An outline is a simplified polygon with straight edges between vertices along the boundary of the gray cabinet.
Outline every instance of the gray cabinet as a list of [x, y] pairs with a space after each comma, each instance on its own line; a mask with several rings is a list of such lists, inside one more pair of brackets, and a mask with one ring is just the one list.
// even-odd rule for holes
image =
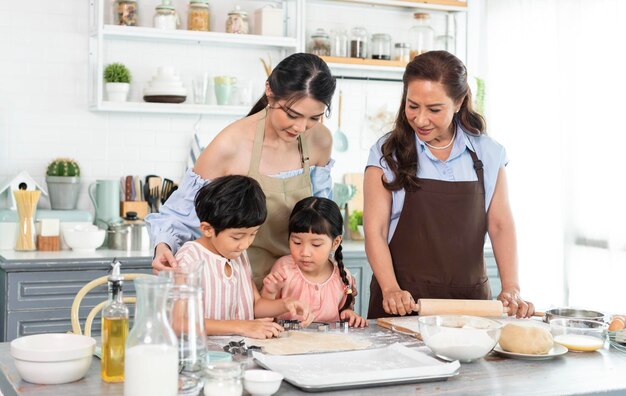
[[369, 301], [369, 289], [372, 276], [373, 273], [366, 257], [364, 250], [359, 251], [352, 251], [344, 252], [344, 264], [355, 278], [358, 293], [355, 299], [355, 312], [364, 317], [367, 317], [367, 313]]

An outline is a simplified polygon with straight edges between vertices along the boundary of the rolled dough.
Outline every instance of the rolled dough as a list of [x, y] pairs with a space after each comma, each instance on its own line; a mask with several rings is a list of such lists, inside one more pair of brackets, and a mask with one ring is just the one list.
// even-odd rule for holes
[[507, 324], [502, 329], [499, 344], [503, 350], [515, 353], [540, 355], [548, 353], [553, 346], [553, 338], [551, 334], [547, 329], [534, 326], [523, 326], [512, 324]]
[[246, 344], [259, 346], [263, 348], [263, 352], [274, 355], [284, 355], [299, 354], [317, 352], [331, 352], [364, 349], [368, 347], [373, 343], [366, 340], [359, 339], [343, 334], [334, 334], [299, 331], [288, 331], [278, 338], [264, 340], [252, 339], [246, 339]]

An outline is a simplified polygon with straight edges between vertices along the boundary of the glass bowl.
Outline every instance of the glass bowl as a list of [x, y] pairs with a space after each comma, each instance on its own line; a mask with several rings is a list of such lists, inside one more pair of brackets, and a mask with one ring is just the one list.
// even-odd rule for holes
[[552, 319], [550, 322], [550, 327], [554, 342], [567, 347], [570, 351], [581, 352], [590, 352], [603, 348], [607, 339], [607, 331], [608, 327], [606, 323], [600, 321], [570, 318], [572, 319]]
[[461, 315], [438, 315], [436, 316], [425, 316], [418, 319], [420, 333], [424, 342], [437, 356], [466, 363], [482, 358], [490, 352], [498, 342], [500, 336], [502, 324], [496, 321], [480, 317]]

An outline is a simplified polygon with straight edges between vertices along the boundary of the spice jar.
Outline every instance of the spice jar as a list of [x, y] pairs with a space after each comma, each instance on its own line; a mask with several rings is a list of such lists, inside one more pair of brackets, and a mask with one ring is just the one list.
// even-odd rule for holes
[[339, 30], [337, 31], [331, 30], [331, 56], [340, 57], [348, 57], [349, 53], [348, 46], [349, 48], [349, 36], [345, 30]]
[[208, 0], [190, 0], [188, 14], [188, 30], [197, 31], [210, 31], [210, 12], [209, 7]]
[[179, 20], [174, 6], [171, 5], [171, 0], [162, 0], [162, 4], [155, 6], [155, 14], [153, 19], [153, 23], [154, 27], [159, 29], [166, 30], [176, 30], [179, 24]]
[[411, 59], [421, 54], [434, 49], [434, 42], [435, 32], [429, 24], [430, 16], [428, 13], [415, 13], [414, 16], [416, 23], [409, 31], [411, 48], [410, 57]]
[[387, 34], [382, 33], [372, 34], [371, 45], [371, 58], [374, 59], [391, 60], [391, 36]]
[[249, 26], [248, 17], [246, 12], [242, 11], [239, 5], [237, 5], [234, 10], [228, 13], [228, 16], [226, 22], [226, 33], [249, 34]]
[[330, 56], [331, 49], [330, 42], [330, 38], [324, 29], [318, 28], [311, 36], [308, 52], [320, 56]]
[[410, 62], [411, 58], [410, 57], [410, 47], [409, 43], [401, 42], [395, 43], [394, 50], [393, 60], [395, 61], [399, 61], [405, 63], [406, 63]]
[[114, 13], [115, 21], [115, 25], [136, 26], [137, 24], [137, 1], [133, 0], [116, 0], [114, 5], [115, 9]]
[[350, 57], [357, 58], [367, 58], [367, 47], [368, 35], [367, 30], [363, 27], [355, 27], [351, 30], [350, 47]]

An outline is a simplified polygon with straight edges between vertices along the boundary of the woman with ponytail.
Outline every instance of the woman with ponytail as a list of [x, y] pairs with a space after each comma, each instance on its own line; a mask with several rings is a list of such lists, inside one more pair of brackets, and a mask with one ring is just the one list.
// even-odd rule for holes
[[239, 175], [250, 176], [259, 182], [266, 197], [268, 215], [248, 252], [256, 284], [260, 287], [263, 279], [277, 258], [289, 253], [287, 241], [287, 219], [295, 203], [309, 195], [329, 197], [332, 191], [331, 168], [334, 162], [330, 157], [332, 146], [331, 132], [321, 124], [323, 116], [328, 115], [336, 83], [326, 63], [316, 55], [297, 53], [282, 60], [271, 73], [265, 84], [265, 92], [246, 117], [229, 125], [216, 136], [199, 157], [193, 169], [188, 171], [179, 189], [175, 191], [157, 213], [147, 217], [155, 252], [152, 266], [155, 272], [176, 267], [177, 263], [173, 255], [183, 243], [198, 237], [199, 221], [194, 212], [194, 197], [201, 187], [217, 177], [228, 175]]
[[[279, 259], [264, 280], [261, 296], [270, 299], [289, 298], [308, 303], [311, 314], [315, 316], [315, 321], [332, 322], [340, 320], [347, 321], [351, 327], [367, 327], [367, 320], [354, 312], [353, 307], [357, 293], [355, 279], [344, 266], [341, 242], [343, 229], [343, 220], [340, 209], [335, 202], [327, 198], [309, 197], [297, 202], [289, 218], [289, 238], [290, 254]], [[288, 313], [279, 317], [279, 319], [297, 319]]]
[[368, 318], [414, 313], [415, 301], [421, 298], [492, 299], [484, 262], [483, 253], [486, 233], [489, 233], [502, 284], [502, 291], [498, 296], [510, 316], [529, 317], [534, 313], [533, 304], [522, 299], [520, 293], [514, 222], [508, 200], [505, 166], [508, 161], [504, 147], [485, 135], [485, 120], [473, 110], [465, 65], [456, 56], [444, 51], [431, 51], [415, 57], [407, 66], [403, 78], [403, 92], [397, 118], [391, 132], [382, 137], [371, 149], [364, 180], [364, 219], [366, 252], [373, 271]]

